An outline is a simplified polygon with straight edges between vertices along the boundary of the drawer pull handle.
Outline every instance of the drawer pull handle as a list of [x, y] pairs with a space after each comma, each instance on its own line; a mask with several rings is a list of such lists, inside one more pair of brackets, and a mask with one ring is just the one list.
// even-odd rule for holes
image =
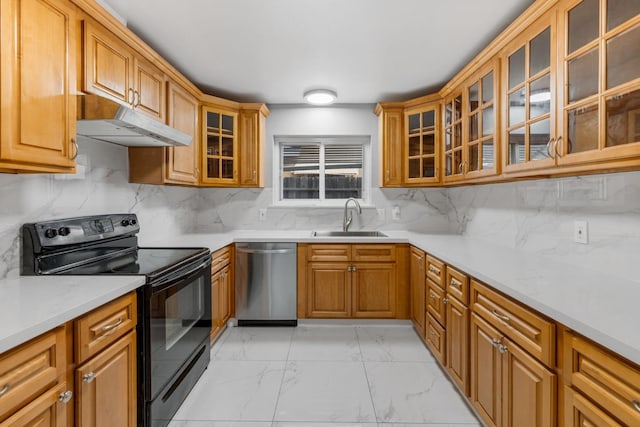
[[67, 403], [71, 400], [73, 395], [72, 391], [67, 391], [62, 393], [61, 393], [58, 398], [58, 401], [62, 403]]
[[457, 281], [453, 279], [452, 279], [450, 283], [451, 286], [454, 287], [461, 287], [462, 285], [462, 283]]
[[101, 331], [106, 332], [110, 331], [116, 328], [121, 324], [123, 323], [124, 319], [121, 317], [119, 317], [117, 321], [115, 323], [101, 327]]
[[82, 376], [82, 381], [86, 383], [90, 383], [95, 379], [95, 375], [94, 372], [90, 372]]
[[637, 399], [633, 399], [632, 402], [633, 405], [635, 409], [639, 412], [640, 412], [640, 403]]
[[499, 319], [505, 322], [509, 322], [510, 320], [511, 319], [507, 316], [499, 314], [495, 309], [493, 309], [492, 314]]
[[430, 266], [429, 269], [430, 272], [434, 273], [439, 274], [439, 271], [434, 266]]
[[10, 384], [8, 383], [7, 382], [0, 390], [0, 397], [7, 393], [8, 392], [10, 388]]
[[440, 298], [437, 295], [431, 294], [430, 297], [431, 300], [436, 300]]

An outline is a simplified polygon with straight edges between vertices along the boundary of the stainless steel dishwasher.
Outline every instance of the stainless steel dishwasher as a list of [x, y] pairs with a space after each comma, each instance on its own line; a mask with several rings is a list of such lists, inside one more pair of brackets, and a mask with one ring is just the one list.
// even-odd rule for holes
[[262, 325], [297, 326], [296, 243], [236, 243], [235, 278], [235, 307], [238, 326]]

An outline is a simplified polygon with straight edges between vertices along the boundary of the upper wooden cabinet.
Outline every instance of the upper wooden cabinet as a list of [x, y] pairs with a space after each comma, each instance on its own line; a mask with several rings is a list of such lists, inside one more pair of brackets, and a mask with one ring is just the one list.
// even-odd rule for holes
[[166, 184], [197, 185], [199, 178], [199, 151], [200, 147], [199, 106], [197, 99], [185, 89], [170, 80], [167, 85], [167, 124], [191, 136], [193, 141], [186, 147], [129, 147], [128, 151], [129, 157], [129, 182], [153, 184]]
[[238, 114], [239, 126], [239, 185], [243, 187], [264, 187], [264, 169], [266, 136], [265, 131], [266, 121], [269, 111], [264, 104], [243, 104]]
[[403, 135], [403, 124], [404, 108], [402, 104], [392, 103], [381, 103], [376, 106], [375, 112], [378, 116], [380, 144], [381, 155], [380, 158], [380, 185], [383, 187], [398, 187], [403, 186], [403, 151], [402, 147]]
[[78, 26], [75, 7], [65, 0], [2, 0], [0, 7], [0, 99], [2, 106], [0, 117], [0, 170], [6, 171], [53, 172], [71, 173], [75, 170], [75, 159], [77, 155], [76, 132], [76, 39]]
[[556, 10], [551, 10], [537, 20], [505, 48], [501, 56], [503, 67], [503, 128], [503, 171], [508, 174], [548, 168], [555, 165], [557, 156], [556, 149], [558, 137], [556, 130], [557, 126], [556, 103], [557, 92], [556, 85]]
[[238, 112], [213, 106], [205, 105], [202, 109], [202, 169], [201, 184], [215, 186], [236, 186], [238, 182], [238, 142], [237, 133]]
[[556, 144], [559, 165], [568, 166], [587, 163], [608, 162], [607, 166], [625, 166], [624, 159], [639, 157], [640, 151], [640, 5], [635, 2], [625, 2], [598, 0], [565, 1], [560, 2], [558, 22], [561, 39], [560, 63], [558, 69], [558, 87], [563, 89], [558, 97], [562, 120], [561, 135]]
[[83, 23], [84, 47], [82, 89], [86, 92], [102, 95], [121, 103], [126, 104], [161, 122], [165, 122], [166, 106], [166, 78], [163, 72], [155, 66], [148, 60], [137, 54], [125, 43], [99, 24], [87, 18]]
[[402, 145], [404, 173], [404, 183], [408, 185], [419, 184], [424, 185], [440, 183], [440, 138], [439, 103], [435, 102], [423, 106], [407, 109], [404, 114], [404, 121], [405, 125], [404, 140]]

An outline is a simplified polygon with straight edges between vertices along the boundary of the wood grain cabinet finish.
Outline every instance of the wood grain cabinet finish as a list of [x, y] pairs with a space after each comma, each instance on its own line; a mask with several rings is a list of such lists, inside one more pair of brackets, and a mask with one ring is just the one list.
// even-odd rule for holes
[[83, 24], [84, 39], [83, 78], [83, 91], [104, 96], [120, 103], [125, 104], [161, 122], [165, 122], [166, 106], [166, 78], [163, 72], [149, 61], [136, 53], [125, 43], [101, 25], [90, 19], [86, 19]]
[[409, 318], [408, 256], [408, 247], [404, 245], [374, 244], [298, 244], [298, 318]]
[[447, 296], [446, 313], [446, 349], [447, 359], [446, 368], [454, 382], [465, 395], [469, 396], [469, 311], [468, 307], [452, 296]]
[[446, 277], [445, 282], [447, 295], [458, 299], [462, 304], [467, 305], [469, 304], [469, 278], [467, 275], [452, 267], [447, 265], [446, 268]]
[[430, 314], [427, 314], [426, 319], [426, 343], [429, 348], [436, 359], [444, 366], [446, 365], [446, 329], [437, 322]]
[[137, 322], [137, 312], [136, 297], [135, 293], [130, 293], [118, 299], [104, 305], [75, 320], [75, 350], [76, 360], [80, 362], [84, 361], [102, 351], [112, 344], [129, 331], [134, 328]]
[[622, 427], [627, 425], [622, 424], [607, 414], [605, 411], [578, 392], [569, 387], [564, 386], [564, 425], [570, 427]]
[[76, 9], [72, 4], [64, 0], [2, 0], [0, 8], [0, 99], [2, 106], [0, 117], [0, 171], [11, 171], [66, 173], [74, 172], [77, 152], [76, 135], [76, 48], [77, 26]]
[[532, 310], [490, 289], [473, 278], [471, 284], [471, 304], [472, 310], [480, 315], [488, 322], [536, 358], [549, 367], [555, 366], [556, 332], [554, 322], [536, 313]]
[[[0, 396], [0, 421], [4, 420], [19, 409], [26, 406], [38, 396], [52, 387], [57, 385], [66, 372], [67, 356], [66, 345], [66, 331], [65, 327], [59, 327], [14, 349], [3, 354], [0, 358], [0, 385], [2, 392]], [[24, 419], [21, 415], [15, 419]], [[15, 425], [13, 421], [7, 425]]]
[[426, 255], [424, 252], [412, 246], [410, 256], [410, 303], [411, 319], [415, 328], [421, 337], [425, 338], [426, 306], [426, 272], [425, 274]]
[[[563, 335], [563, 352], [564, 382], [595, 403], [597, 407], [609, 414], [608, 417], [600, 416], [598, 411], [592, 408], [591, 417], [607, 419], [610, 417], [618, 420], [620, 424], [629, 426], [640, 425], [640, 371], [638, 367], [624, 361], [608, 351], [573, 333], [565, 331]], [[565, 406], [565, 425], [575, 425], [577, 415]], [[586, 414], [578, 416], [578, 420], [582, 419]], [[581, 406], [583, 412], [588, 412], [585, 408]], [[576, 397], [578, 403], [582, 401]], [[570, 405], [569, 401], [564, 405]]]
[[265, 166], [266, 126], [266, 118], [270, 113], [264, 104], [242, 104], [238, 117], [239, 125], [239, 186], [244, 187], [264, 187], [265, 183]]
[[446, 327], [446, 317], [445, 292], [440, 287], [435, 285], [431, 280], [427, 280], [427, 312], [444, 327]]
[[408, 186], [416, 185], [425, 186], [440, 184], [441, 135], [440, 104], [439, 99], [405, 109], [404, 114], [404, 134], [402, 147], [403, 159], [403, 182]]
[[228, 321], [233, 316], [235, 299], [234, 290], [234, 275], [233, 250], [232, 246], [227, 246], [217, 251], [212, 254], [211, 277], [212, 318], [212, 330], [210, 336], [212, 342], [219, 337], [221, 332], [225, 329]]
[[378, 116], [381, 156], [381, 167], [380, 174], [382, 187], [399, 187], [404, 185], [403, 178], [403, 122], [404, 110], [402, 104], [388, 103], [381, 103], [376, 106], [375, 112]]
[[426, 265], [427, 277], [444, 291], [445, 289], [444, 281], [445, 279], [445, 264], [438, 259], [431, 256], [432, 255], [427, 255], [426, 261], [427, 263]]
[[238, 141], [238, 111], [213, 105], [205, 104], [202, 108], [202, 115], [201, 126], [202, 130], [201, 158], [201, 169], [200, 184], [204, 186], [234, 187], [238, 185], [239, 180], [238, 171], [239, 160]]
[[487, 425], [493, 427], [502, 426], [502, 408], [501, 399], [502, 391], [500, 386], [502, 373], [502, 357], [496, 345], [501, 340], [502, 336], [497, 330], [474, 313], [472, 313], [470, 324], [470, 395], [471, 403]]
[[137, 385], [136, 366], [137, 362], [136, 341], [136, 334], [135, 329], [75, 370], [76, 394], [76, 425], [87, 427], [101, 426], [106, 424], [127, 427], [136, 427], [137, 401]]

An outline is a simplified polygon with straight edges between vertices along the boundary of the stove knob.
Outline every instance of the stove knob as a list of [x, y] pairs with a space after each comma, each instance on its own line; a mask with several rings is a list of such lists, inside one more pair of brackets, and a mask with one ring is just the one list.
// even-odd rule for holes
[[61, 236], [66, 236], [70, 234], [70, 228], [68, 227], [60, 227], [58, 230], [58, 234]]
[[124, 219], [121, 221], [121, 225], [124, 227], [128, 226], [130, 225], [130, 221], [126, 219]]
[[137, 224], [137, 220], [136, 219], [132, 219], [130, 223], [132, 224], [130, 225], [135, 225]]
[[58, 233], [56, 229], [51, 228], [44, 231], [46, 232], [44, 233], [45, 237], [50, 239], [56, 237]]

